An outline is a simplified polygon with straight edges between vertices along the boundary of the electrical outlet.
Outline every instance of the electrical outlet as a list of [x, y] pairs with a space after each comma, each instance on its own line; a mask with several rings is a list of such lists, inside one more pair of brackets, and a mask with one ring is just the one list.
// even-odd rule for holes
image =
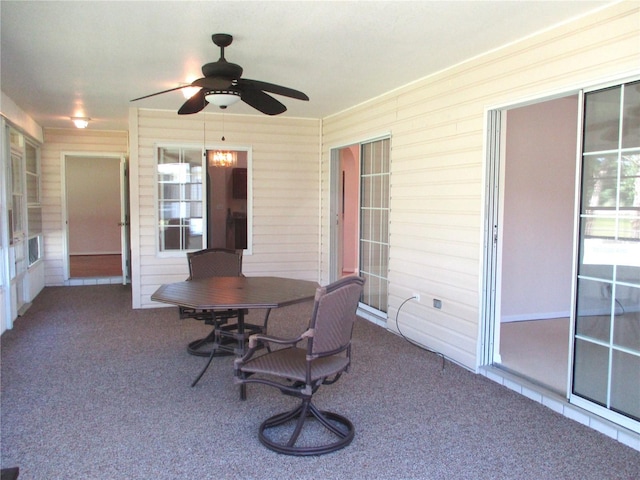
[[433, 307], [439, 309], [443, 308], [442, 307], [442, 301], [439, 299], [435, 299], [434, 297], [433, 302]]
[[413, 293], [413, 298], [419, 302], [420, 302], [420, 294], [418, 293]]

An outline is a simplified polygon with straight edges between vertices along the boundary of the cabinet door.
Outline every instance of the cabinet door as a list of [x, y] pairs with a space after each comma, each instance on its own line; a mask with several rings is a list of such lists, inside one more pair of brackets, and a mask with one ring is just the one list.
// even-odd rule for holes
[[247, 168], [234, 168], [232, 172], [233, 191], [232, 194], [234, 199], [247, 199]]

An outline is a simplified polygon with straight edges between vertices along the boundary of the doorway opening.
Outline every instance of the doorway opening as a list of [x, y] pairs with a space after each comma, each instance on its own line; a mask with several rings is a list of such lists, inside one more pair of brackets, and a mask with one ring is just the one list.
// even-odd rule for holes
[[120, 155], [74, 153], [64, 155], [64, 181], [66, 244], [67, 257], [65, 278], [73, 282], [86, 282], [91, 280], [108, 278], [125, 284], [129, 280], [128, 185], [125, 159]]
[[640, 397], [637, 389], [640, 360], [640, 265], [637, 259], [640, 229], [640, 136], [637, 129], [640, 100], [640, 81], [592, 89], [538, 103], [488, 111], [488, 145], [483, 314], [483, 364], [497, 366], [564, 396], [572, 403], [635, 431], [640, 431]]
[[500, 189], [499, 248], [498, 273], [499, 311], [496, 328], [499, 333], [499, 354], [495, 360], [498, 365], [566, 396], [567, 390], [569, 355], [569, 341], [573, 271], [574, 221], [578, 95], [572, 95], [503, 111], [503, 151], [501, 158], [502, 184]]
[[210, 161], [216, 150], [207, 150], [205, 156], [207, 160], [206, 169], [207, 248], [224, 248], [234, 250], [242, 250], [246, 254], [250, 254], [251, 248], [251, 226], [250, 217], [251, 201], [250, 174], [250, 151], [242, 149], [232, 149], [224, 152], [234, 160], [228, 164]]
[[375, 322], [385, 326], [388, 306], [389, 204], [390, 138], [383, 138], [332, 149], [331, 154], [331, 219], [331, 230], [330, 277], [331, 281], [350, 275], [360, 275], [366, 279], [365, 289], [361, 300], [359, 314]]

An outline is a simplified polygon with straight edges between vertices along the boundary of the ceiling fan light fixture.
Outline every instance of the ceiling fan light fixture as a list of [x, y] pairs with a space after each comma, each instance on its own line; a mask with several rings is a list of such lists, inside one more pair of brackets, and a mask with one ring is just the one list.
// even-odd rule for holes
[[205, 99], [210, 103], [224, 109], [236, 103], [241, 99], [239, 91], [231, 90], [215, 90], [209, 92], [205, 95]]
[[89, 122], [90, 118], [84, 117], [70, 117], [70, 118], [76, 127], [76, 128], [83, 129], [87, 127]]

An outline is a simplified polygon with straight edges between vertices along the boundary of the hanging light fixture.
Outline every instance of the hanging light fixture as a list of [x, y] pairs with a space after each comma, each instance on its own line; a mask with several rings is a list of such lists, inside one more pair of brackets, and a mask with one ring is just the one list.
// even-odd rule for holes
[[241, 100], [240, 92], [235, 90], [215, 90], [207, 93], [205, 96], [206, 101], [221, 108], [221, 109], [225, 109]]
[[234, 151], [207, 150], [207, 162], [209, 166], [214, 167], [232, 167], [236, 165], [237, 161], [237, 153]]

